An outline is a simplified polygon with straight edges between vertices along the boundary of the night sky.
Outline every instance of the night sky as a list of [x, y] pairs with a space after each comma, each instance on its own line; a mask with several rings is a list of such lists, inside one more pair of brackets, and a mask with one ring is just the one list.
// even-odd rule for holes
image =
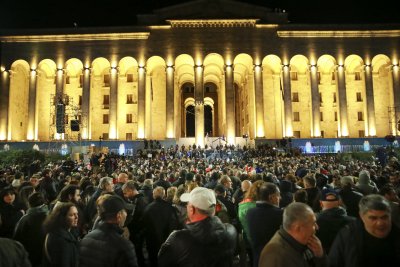
[[[0, 29], [25, 28], [65, 28], [74, 27], [75, 22], [78, 27], [130, 26], [136, 24], [136, 15], [150, 13], [154, 9], [165, 7], [170, 5], [190, 1], [174, 0], [144, 0], [140, 1], [134, 0], [71, 0], [67, 1], [57, 0], [41, 0], [37, 1], [27, 0], [2, 0], [0, 7]], [[289, 21], [294, 24], [351, 24], [400, 23], [400, 17], [398, 9], [394, 8], [395, 0], [379, 1], [357, 0], [337, 0], [331, 1], [323, 0], [239, 0], [243, 2], [252, 3], [268, 7], [285, 9], [289, 14]]]

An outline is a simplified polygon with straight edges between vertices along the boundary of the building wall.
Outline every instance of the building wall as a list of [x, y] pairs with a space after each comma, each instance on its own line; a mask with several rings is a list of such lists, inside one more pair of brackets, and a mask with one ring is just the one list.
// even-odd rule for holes
[[[289, 65], [297, 80], [291, 79], [291, 92], [298, 94], [299, 102], [292, 102], [292, 112], [298, 112], [300, 121], [293, 121], [293, 130], [304, 138], [313, 137], [312, 99], [309, 66], [315, 64], [319, 73], [318, 91], [321, 95], [320, 113], [324, 115], [320, 123], [320, 129], [328, 139], [338, 136], [340, 116], [337, 83], [333, 78], [336, 66], [344, 64], [349, 137], [358, 137], [363, 133], [369, 136], [370, 126], [367, 114], [364, 72], [364, 64], [372, 65], [376, 136], [381, 137], [393, 132], [395, 125], [393, 90], [391, 65], [397, 64], [398, 59], [394, 56], [400, 35], [400, 27], [394, 28], [392, 33], [382, 39], [380, 29], [362, 27], [350, 37], [336, 38], [335, 33], [349, 34], [344, 29], [337, 29], [326, 36], [326, 28], [319, 32], [318, 26], [314, 29], [293, 25], [257, 25], [245, 28], [222, 24], [218, 27], [140, 27], [129, 29], [134, 33], [148, 33], [146, 37], [125, 39], [123, 31], [118, 42], [110, 40], [97, 40], [95, 32], [89, 41], [73, 41], [63, 40], [56, 42], [38, 40], [35, 44], [35, 49], [31, 49], [31, 35], [26, 37], [25, 41], [14, 41], [9, 37], [0, 37], [2, 49], [1, 61], [7, 71], [18, 60], [25, 60], [31, 69], [38, 69], [36, 88], [35, 139], [43, 141], [61, 137], [54, 134], [51, 101], [51, 96], [57, 91], [54, 81], [58, 69], [64, 69], [64, 80], [63, 91], [77, 104], [84, 91], [80, 83], [83, 66], [91, 68], [89, 123], [90, 129], [89, 139], [94, 140], [110, 132], [110, 123], [104, 123], [104, 115], [117, 114], [117, 139], [124, 140], [132, 133], [132, 139], [138, 139], [138, 131], [143, 130], [147, 139], [166, 139], [166, 114], [172, 111], [174, 115], [174, 137], [181, 137], [184, 109], [180, 86], [188, 81], [194, 83], [193, 67], [205, 64], [204, 82], [216, 83], [218, 96], [214, 111], [218, 136], [226, 133], [226, 114], [224, 65], [232, 63], [234, 70], [234, 83], [238, 86], [235, 115], [240, 124], [236, 131], [236, 137], [247, 133], [250, 138], [263, 138], [278, 139], [284, 137], [284, 104], [282, 100], [282, 65]], [[16, 67], [12, 73], [9, 91], [8, 112], [1, 112], [2, 129], [7, 129], [7, 134], [0, 133], [3, 139], [19, 141], [27, 137], [29, 74]], [[146, 68], [145, 83], [145, 129], [139, 129], [138, 120], [138, 75], [137, 70], [139, 65]], [[105, 76], [109, 75], [112, 68], [118, 68], [116, 110], [107, 109], [104, 104], [104, 95], [111, 95], [110, 86], [105, 83]], [[174, 65], [174, 108], [166, 111], [166, 76], [165, 67]], [[255, 94], [254, 66], [262, 66], [262, 98], [257, 98]], [[264, 128], [257, 133], [257, 106], [261, 102]], [[133, 94], [133, 103], [127, 103], [127, 94]], [[67, 38], [62, 34], [56, 33], [54, 38]], [[363, 33], [371, 34], [371, 38], [362, 38]], [[133, 80], [128, 82], [127, 74], [133, 75]], [[127, 122], [127, 114], [132, 114], [132, 120]], [[361, 93], [361, 100], [357, 100], [357, 93]], [[354, 78], [358, 72], [360, 79]], [[338, 117], [335, 121], [335, 111]]]

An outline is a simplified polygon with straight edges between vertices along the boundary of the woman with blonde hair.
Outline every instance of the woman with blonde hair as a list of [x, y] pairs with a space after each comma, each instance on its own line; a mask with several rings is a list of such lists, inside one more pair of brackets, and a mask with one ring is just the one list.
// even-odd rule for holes
[[[243, 229], [243, 239], [245, 248], [250, 260], [251, 266], [253, 265], [253, 254], [251, 250], [251, 247], [249, 238], [249, 231], [246, 218], [246, 215], [249, 209], [256, 207], [256, 203], [259, 199], [259, 190], [262, 185], [266, 183], [262, 180], [258, 180], [251, 184], [251, 185], [249, 189], [246, 193], [244, 198], [242, 202], [239, 203], [238, 212], [238, 217]], [[251, 182], [247, 180], [246, 180], [241, 183], [243, 184], [246, 181]]]

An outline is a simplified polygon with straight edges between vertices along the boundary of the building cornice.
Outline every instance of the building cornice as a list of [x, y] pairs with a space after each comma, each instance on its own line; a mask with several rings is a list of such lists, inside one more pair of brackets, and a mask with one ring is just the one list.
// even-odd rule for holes
[[98, 41], [121, 40], [136, 40], [134, 39], [142, 40], [148, 39], [150, 32], [134, 32], [132, 33], [107, 33], [85, 34], [62, 34], [40, 35], [18, 35], [0, 36], [0, 41], [3, 42], [14, 43], [25, 42], [54, 42], [77, 41]]
[[306, 31], [297, 30], [291, 31], [284, 31], [280, 30], [282, 31], [277, 31], [277, 35], [282, 38], [366, 38], [389, 37], [400, 37], [400, 30], [356, 30], [358, 31], [353, 30], [335, 31], [336, 30]]
[[214, 28], [241, 27], [255, 27], [258, 20], [259, 19], [197, 19], [193, 20], [167, 20], [168, 24], [169, 22], [173, 28]]

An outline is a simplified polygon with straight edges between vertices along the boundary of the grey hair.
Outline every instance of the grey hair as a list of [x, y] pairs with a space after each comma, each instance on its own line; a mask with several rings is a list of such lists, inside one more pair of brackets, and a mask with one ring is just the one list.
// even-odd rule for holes
[[391, 208], [390, 204], [383, 196], [376, 194], [372, 194], [365, 196], [360, 200], [359, 204], [359, 208], [360, 214], [364, 214], [370, 210], [374, 210], [385, 211], [389, 213], [391, 213]]
[[99, 182], [99, 183], [98, 187], [103, 190], [104, 190], [106, 185], [108, 184], [112, 184], [113, 182], [113, 178], [109, 177], [102, 177]]
[[165, 195], [165, 189], [163, 187], [159, 186], [157, 186], [157, 187], [153, 189], [153, 198], [156, 199], [158, 198], [163, 199]]
[[283, 218], [283, 229], [286, 231], [290, 230], [290, 229], [294, 223], [299, 222], [306, 222], [309, 218], [309, 214], [313, 214], [313, 210], [306, 204], [299, 202], [294, 202], [290, 204], [284, 209]]
[[212, 205], [211, 207], [206, 210], [200, 209], [196, 207], [196, 208], [200, 214], [206, 215], [206, 216], [210, 217], [214, 215], [215, 213], [215, 205]]

